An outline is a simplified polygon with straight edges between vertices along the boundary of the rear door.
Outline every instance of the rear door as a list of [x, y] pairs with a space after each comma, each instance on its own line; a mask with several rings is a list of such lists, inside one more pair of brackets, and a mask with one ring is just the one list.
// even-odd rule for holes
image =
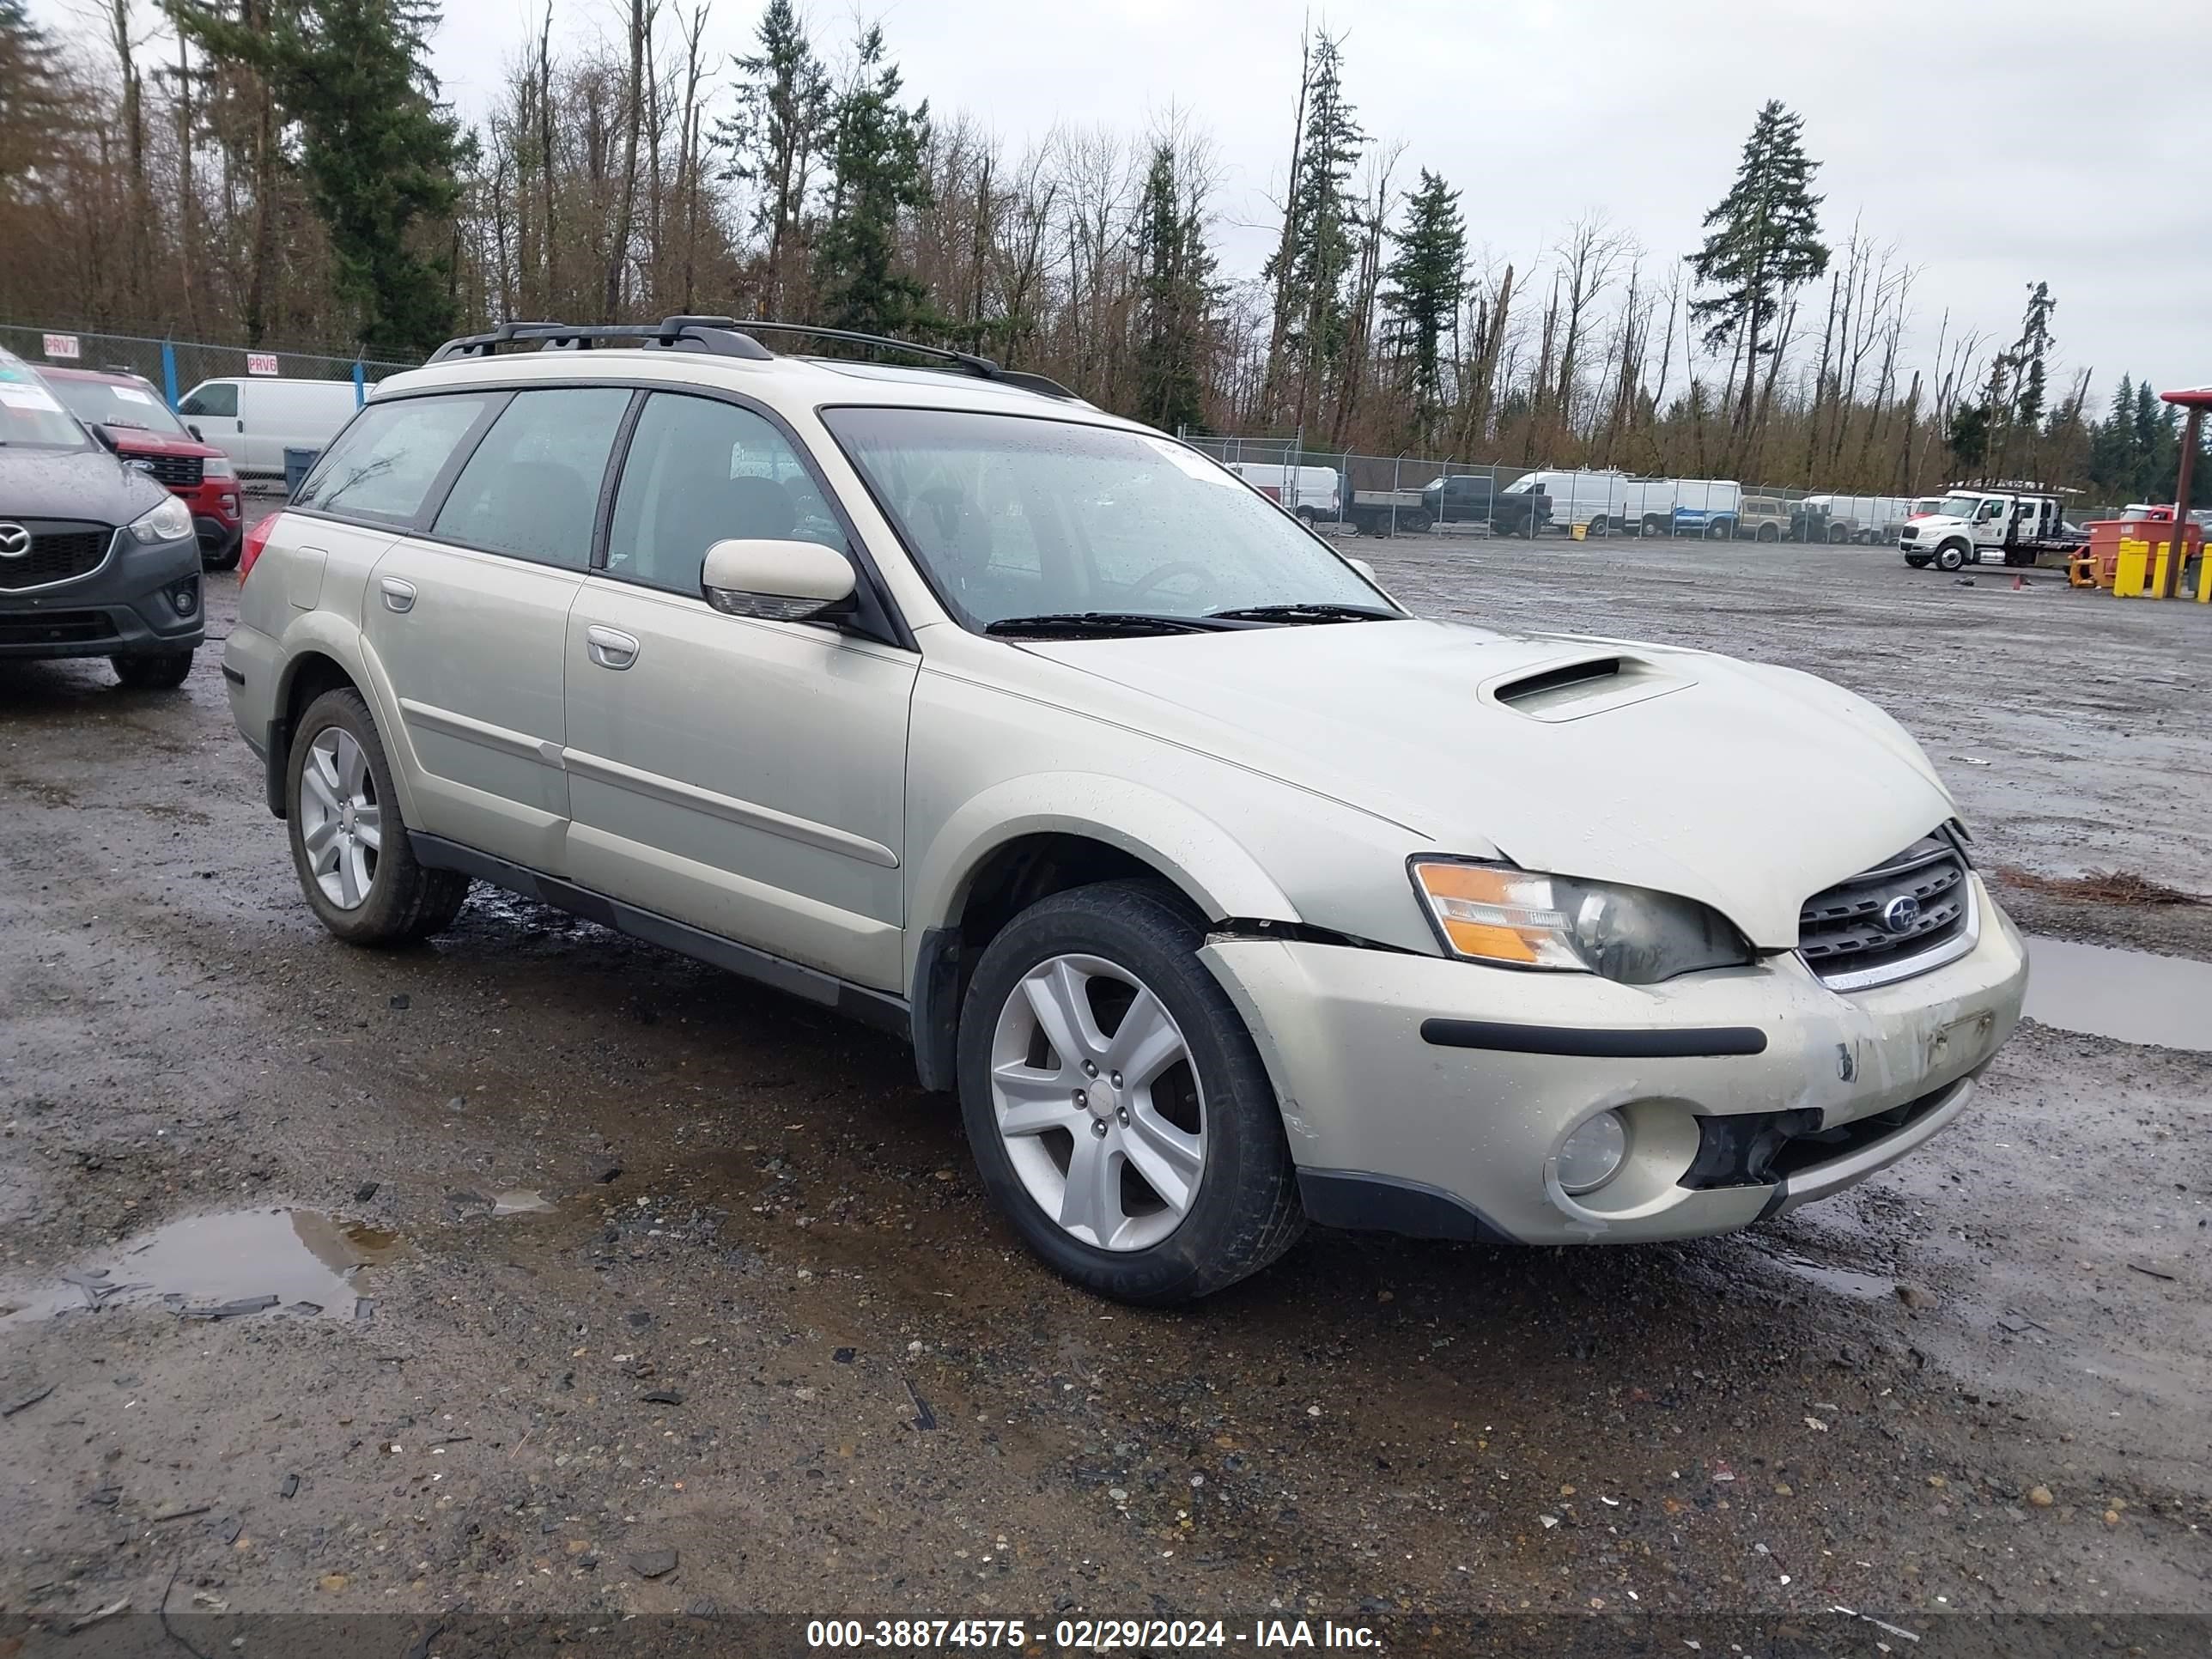
[[562, 873], [569, 797], [560, 754], [565, 730], [563, 652], [567, 619], [587, 567], [610, 454], [633, 394], [622, 388], [568, 386], [374, 404], [351, 433], [387, 408], [450, 402], [451, 410], [424, 409], [411, 418], [462, 434], [410, 532], [394, 541], [374, 570], [364, 601], [363, 631], [395, 697], [420, 829], [538, 872]]
[[852, 552], [848, 531], [794, 440], [763, 414], [728, 400], [655, 392], [640, 411], [613, 502], [602, 568], [587, 578], [567, 623], [567, 759], [572, 812], [568, 878], [684, 924], [869, 987], [901, 988], [906, 726], [919, 660], [913, 653], [819, 625], [741, 617], [714, 611], [702, 596], [702, 561], [713, 542], [731, 538], [811, 538]]

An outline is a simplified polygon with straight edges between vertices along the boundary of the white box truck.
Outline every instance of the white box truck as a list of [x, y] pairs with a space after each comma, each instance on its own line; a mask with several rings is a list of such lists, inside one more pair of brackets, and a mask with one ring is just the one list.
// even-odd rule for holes
[[1228, 469], [1307, 522], [1335, 522], [1341, 519], [1342, 474], [1329, 467], [1276, 462], [1240, 461], [1227, 463]]

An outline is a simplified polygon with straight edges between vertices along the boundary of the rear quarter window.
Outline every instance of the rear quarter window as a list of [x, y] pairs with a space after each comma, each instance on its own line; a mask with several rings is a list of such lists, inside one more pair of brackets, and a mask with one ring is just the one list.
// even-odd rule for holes
[[388, 523], [410, 524], [419, 514], [432, 487], [459, 447], [490, 408], [492, 398], [481, 394], [405, 398], [368, 405], [336, 439], [302, 484], [291, 505], [345, 517], [360, 517]]

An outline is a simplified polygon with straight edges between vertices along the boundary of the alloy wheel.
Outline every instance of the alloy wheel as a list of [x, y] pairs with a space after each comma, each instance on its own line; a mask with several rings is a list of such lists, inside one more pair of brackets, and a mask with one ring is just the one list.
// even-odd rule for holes
[[353, 735], [341, 726], [331, 726], [315, 735], [304, 758], [301, 780], [301, 832], [310, 870], [326, 900], [341, 909], [353, 910], [367, 902], [374, 881], [381, 842], [380, 811], [366, 752]]
[[1040, 962], [1018, 981], [999, 1014], [992, 1044], [990, 1087], [994, 1119], [1006, 1152], [1030, 1199], [1069, 1236], [1104, 1250], [1136, 1251], [1158, 1244], [1180, 1225], [1197, 1197], [1206, 1164], [1206, 1120], [1202, 1092], [1184, 1036], [1161, 1000], [1131, 972], [1095, 955], [1061, 955]]

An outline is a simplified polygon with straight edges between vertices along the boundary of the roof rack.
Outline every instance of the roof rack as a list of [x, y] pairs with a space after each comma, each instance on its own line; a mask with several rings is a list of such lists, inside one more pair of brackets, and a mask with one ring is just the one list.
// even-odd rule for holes
[[787, 333], [856, 344], [934, 360], [975, 376], [1063, 400], [1079, 401], [1075, 392], [1045, 376], [1002, 367], [994, 360], [969, 353], [851, 330], [769, 320], [738, 320], [728, 317], [679, 315], [665, 318], [658, 325], [574, 325], [553, 321], [517, 321], [502, 324], [486, 332], [448, 340], [429, 356], [432, 363], [472, 356], [490, 357], [502, 346], [534, 343], [543, 350], [586, 349], [601, 342], [617, 342], [651, 348], [693, 349], [763, 362], [776, 356], [753, 337], [757, 332]]
[[744, 331], [788, 333], [865, 345], [941, 361], [977, 377], [1012, 386], [1058, 398], [1079, 402], [1075, 392], [1043, 375], [1005, 368], [989, 358], [944, 347], [925, 345], [890, 337], [844, 329], [763, 319], [745, 321], [734, 325]]
[[433, 363], [468, 356], [492, 356], [501, 346], [535, 341], [541, 350], [586, 349], [603, 341], [666, 349], [688, 349], [758, 361], [769, 360], [775, 354], [749, 336], [733, 331], [739, 325], [728, 317], [678, 315], [665, 318], [658, 325], [572, 325], [554, 321], [508, 322], [484, 333], [446, 341], [428, 360]]

